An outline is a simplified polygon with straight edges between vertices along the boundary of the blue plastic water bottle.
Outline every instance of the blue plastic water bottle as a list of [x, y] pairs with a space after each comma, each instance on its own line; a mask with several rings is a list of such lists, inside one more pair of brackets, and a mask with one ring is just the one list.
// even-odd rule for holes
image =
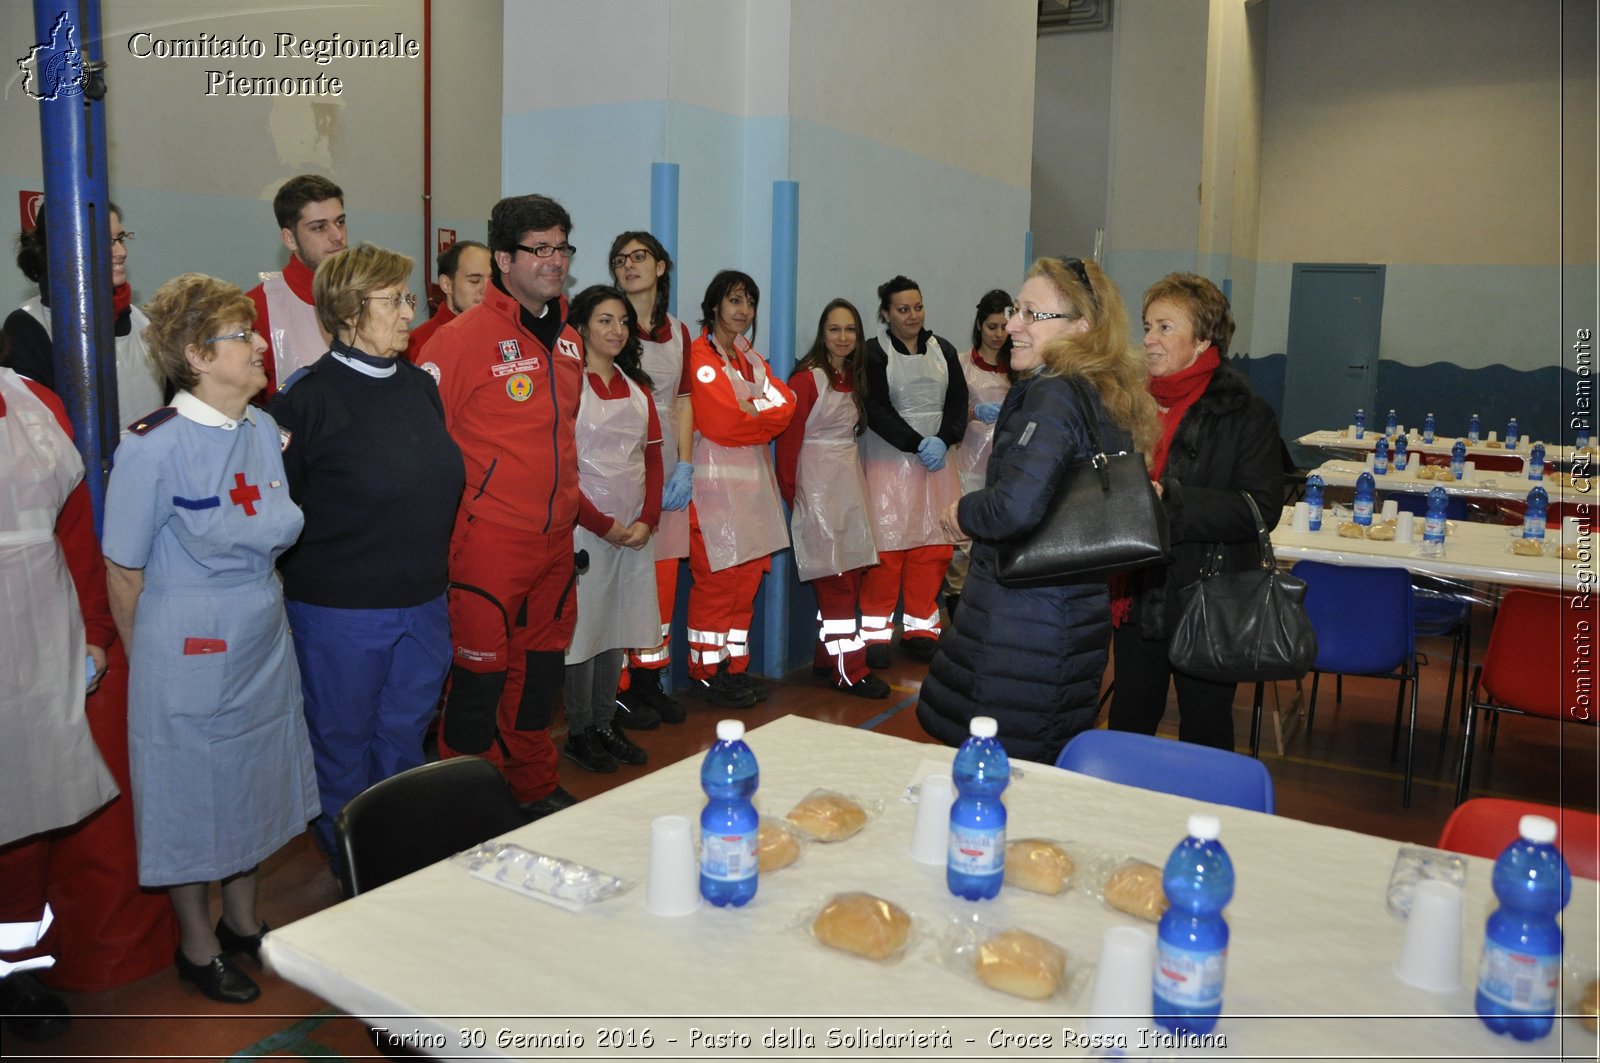
[[1374, 453], [1373, 474], [1377, 476], [1387, 475], [1389, 466], [1389, 447], [1387, 437], [1379, 436], [1375, 442]]
[[1358, 440], [1364, 439], [1365, 429], [1365, 417], [1364, 408], [1358, 408], [1354, 417], [1355, 433], [1354, 438]]
[[1526, 468], [1527, 479], [1534, 481], [1540, 481], [1544, 479], [1544, 467], [1546, 455], [1546, 449], [1543, 441], [1538, 441], [1532, 446]]
[[1385, 426], [1385, 435], [1391, 437], [1397, 435], [1397, 414], [1395, 409], [1391, 409], [1387, 412]]
[[758, 866], [756, 852], [760, 819], [751, 799], [759, 786], [759, 770], [755, 756], [743, 740], [745, 726], [740, 720], [722, 720], [716, 727], [717, 741], [708, 752], [701, 769], [701, 783], [708, 800], [701, 814], [701, 855], [700, 890], [703, 897], [715, 906], [742, 906], [756, 895]]
[[1435, 435], [1436, 421], [1434, 413], [1430, 412], [1425, 417], [1423, 428], [1423, 443], [1434, 443]]
[[1452, 446], [1450, 468], [1453, 479], [1457, 481], [1463, 480], [1465, 476], [1466, 446], [1459, 438]]
[[1479, 443], [1481, 436], [1481, 420], [1478, 413], [1473, 413], [1470, 418], [1469, 423], [1468, 441], [1474, 444]]
[[[1447, 527], [1448, 494], [1443, 487], [1435, 486], [1428, 493], [1422, 545], [1418, 550], [1421, 557], [1437, 558], [1444, 556]], [[1402, 519], [1410, 519], [1409, 516], [1402, 515]]]
[[1320, 475], [1313, 473], [1307, 477], [1305, 488], [1305, 498], [1309, 511], [1309, 521], [1308, 530], [1314, 532], [1320, 531], [1322, 526], [1324, 482]]
[[1364, 471], [1357, 477], [1353, 513], [1353, 521], [1359, 525], [1370, 526], [1372, 522], [1374, 503], [1375, 481], [1372, 473]]
[[1522, 538], [1542, 541], [1545, 537], [1548, 506], [1548, 493], [1544, 486], [1535, 486], [1528, 492], [1522, 534]]
[[1392, 464], [1394, 472], [1400, 473], [1405, 471], [1408, 463], [1408, 438], [1405, 434], [1401, 434], [1396, 437]]
[[1511, 417], [1508, 421], [1506, 432], [1505, 443], [1506, 449], [1516, 449], [1520, 438], [1518, 422], [1516, 417]]
[[1000, 798], [1009, 781], [1009, 760], [1003, 747], [996, 738], [997, 722], [991, 717], [975, 717], [971, 720], [969, 735], [954, 758], [952, 776], [958, 795], [951, 807], [946, 883], [954, 895], [970, 900], [992, 899], [1000, 892], [1004, 874], [1007, 811]]
[[1155, 1023], [1175, 1033], [1206, 1034], [1214, 1028], [1221, 1011], [1229, 932], [1222, 913], [1234, 892], [1234, 873], [1230, 858], [1218, 840], [1221, 825], [1215, 815], [1194, 814], [1187, 821], [1188, 837], [1177, 845], [1164, 867], [1163, 885], [1170, 907], [1160, 920], [1153, 983], [1153, 1015]]
[[1488, 917], [1475, 999], [1477, 1013], [1490, 1030], [1527, 1042], [1547, 1035], [1553, 1027], [1561, 974], [1563, 934], [1556, 917], [1570, 900], [1571, 875], [1554, 841], [1557, 831], [1553, 820], [1528, 814], [1519, 821], [1520, 839], [1511, 843], [1497, 859], [1491, 885], [1501, 905]]

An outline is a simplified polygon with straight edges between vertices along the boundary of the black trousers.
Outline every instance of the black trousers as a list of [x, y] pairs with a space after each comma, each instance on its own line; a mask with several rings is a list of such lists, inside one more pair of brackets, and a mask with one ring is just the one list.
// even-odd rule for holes
[[1176, 685], [1180, 716], [1179, 737], [1183, 741], [1234, 751], [1233, 702], [1238, 685], [1211, 682], [1173, 670], [1168, 657], [1169, 640], [1144, 638], [1135, 621], [1114, 630], [1114, 688], [1108, 719], [1109, 729], [1154, 735], [1165, 712], [1169, 683]]

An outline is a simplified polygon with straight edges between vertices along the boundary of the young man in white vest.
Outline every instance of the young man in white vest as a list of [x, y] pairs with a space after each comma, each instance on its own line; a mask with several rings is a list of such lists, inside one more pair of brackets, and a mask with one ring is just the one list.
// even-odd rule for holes
[[347, 247], [347, 231], [342, 189], [327, 178], [308, 174], [289, 179], [276, 193], [273, 204], [282, 242], [292, 255], [282, 272], [261, 272], [261, 283], [247, 293], [258, 309], [255, 329], [269, 345], [265, 366], [268, 383], [261, 399], [269, 398], [295, 371], [315, 361], [329, 349], [331, 339], [320, 327], [313, 304], [312, 279], [316, 269], [326, 257]]

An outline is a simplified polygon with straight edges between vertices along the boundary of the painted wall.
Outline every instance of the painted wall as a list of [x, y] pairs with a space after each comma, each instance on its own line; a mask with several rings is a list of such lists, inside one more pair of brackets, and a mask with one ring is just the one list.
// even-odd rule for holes
[[[138, 234], [128, 262], [136, 299], [148, 298], [164, 279], [189, 269], [210, 273], [249, 287], [261, 270], [280, 268], [286, 259], [269, 202], [280, 182], [303, 171], [328, 175], [345, 189], [352, 239], [373, 241], [416, 257], [422, 249], [420, 134], [421, 59], [335, 58], [323, 65], [312, 58], [279, 57], [279, 33], [316, 41], [330, 38], [421, 39], [421, 2], [336, 7], [312, 0], [286, 0], [267, 9], [239, 0], [213, 0], [200, 11], [182, 0], [121, 0], [102, 4], [109, 91], [106, 104], [111, 194], [126, 211], [125, 225]], [[19, 189], [42, 189], [37, 108], [14, 75], [0, 104], [0, 192], [13, 204]], [[340, 78], [341, 95], [248, 96], [229, 94], [228, 71], [240, 78]], [[265, 58], [176, 57], [157, 54], [167, 41], [201, 42], [203, 36], [260, 42]], [[0, 4], [0, 34], [20, 56], [35, 37], [30, 4]], [[19, 273], [0, 269], [0, 304], [13, 305], [34, 292]], [[13, 214], [3, 229], [15, 233]]]
[[[432, 6], [434, 63], [432, 68], [433, 146], [432, 199], [434, 228], [455, 228], [458, 239], [485, 241], [488, 213], [500, 194], [501, 122], [504, 5], [501, 0], [435, 0]], [[430, 239], [430, 277], [433, 261]]]

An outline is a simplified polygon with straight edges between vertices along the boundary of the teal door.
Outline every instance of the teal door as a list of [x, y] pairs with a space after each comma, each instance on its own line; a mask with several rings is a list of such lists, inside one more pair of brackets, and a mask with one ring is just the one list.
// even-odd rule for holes
[[1367, 409], [1369, 425], [1381, 422], [1381, 414], [1374, 412], [1385, 274], [1384, 265], [1297, 263], [1293, 267], [1286, 359], [1283, 434], [1289, 440], [1318, 429], [1336, 429], [1352, 423], [1357, 407]]

